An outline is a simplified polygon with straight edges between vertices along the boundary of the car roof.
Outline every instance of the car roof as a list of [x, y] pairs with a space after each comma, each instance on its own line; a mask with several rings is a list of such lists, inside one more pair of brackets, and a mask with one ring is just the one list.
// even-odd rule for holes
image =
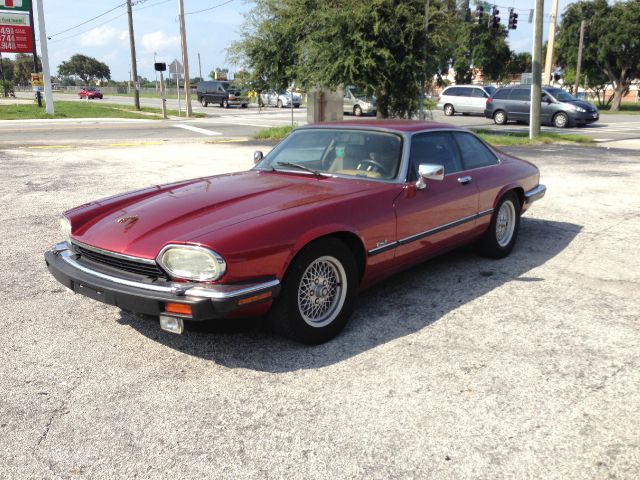
[[408, 133], [426, 130], [449, 129], [464, 131], [464, 129], [452, 124], [428, 121], [393, 119], [371, 119], [369, 120], [350, 120], [326, 122], [308, 125], [299, 128], [303, 129], [324, 128], [335, 128], [374, 129], [388, 130], [400, 133]]

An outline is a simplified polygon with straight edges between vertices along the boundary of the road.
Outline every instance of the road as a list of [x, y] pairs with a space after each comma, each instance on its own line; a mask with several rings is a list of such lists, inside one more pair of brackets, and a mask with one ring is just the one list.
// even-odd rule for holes
[[396, 276], [362, 294], [351, 322], [337, 339], [316, 347], [305, 347], [264, 332], [259, 322], [220, 323], [178, 336], [160, 330], [157, 321], [139, 319], [66, 290], [47, 273], [42, 252], [58, 240], [58, 214], [65, 209], [123, 190], [250, 167], [252, 146], [170, 142], [166, 145], [145, 145], [104, 148], [82, 145], [72, 150], [2, 149], [0, 184], [3, 266], [0, 354], [0, 479], [104, 478], [361, 479], [543, 479], [556, 480], [635, 479], [640, 469], [640, 327], [639, 323], [640, 237], [640, 165], [636, 151], [551, 145], [508, 150], [538, 164], [549, 193], [523, 216], [518, 243], [511, 256], [498, 262], [481, 258], [464, 248]]
[[[202, 119], [144, 120], [68, 120], [0, 121], [0, 147], [58, 146], [63, 147], [92, 144], [99, 146], [107, 146], [121, 143], [207, 141], [239, 140], [250, 138], [258, 131], [264, 128], [291, 124], [291, 110], [270, 108], [259, 110], [255, 104], [246, 109], [236, 108], [223, 109], [217, 106], [202, 107], [198, 102], [193, 102], [194, 111], [206, 113], [207, 117]], [[580, 128], [559, 129], [551, 127], [543, 127], [542, 131], [566, 134], [577, 133], [589, 136], [599, 142], [626, 140], [640, 140], [640, 116], [603, 114], [599, 122]], [[490, 120], [478, 115], [445, 117], [441, 111], [433, 111], [433, 120], [450, 123], [470, 128], [481, 128], [501, 131], [526, 132], [528, 127], [515, 124], [497, 126]], [[299, 125], [306, 124], [306, 108], [293, 109], [293, 121]], [[131, 104], [132, 98], [115, 96], [105, 98], [105, 102]], [[159, 107], [159, 99], [141, 98], [142, 105]], [[74, 95], [56, 94], [57, 99], [80, 100]], [[177, 100], [169, 100], [169, 108], [177, 108]]]

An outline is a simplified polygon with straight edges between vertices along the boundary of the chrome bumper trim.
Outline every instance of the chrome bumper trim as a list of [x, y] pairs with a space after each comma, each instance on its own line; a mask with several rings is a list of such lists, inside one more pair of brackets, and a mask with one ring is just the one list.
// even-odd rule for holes
[[110, 275], [96, 271], [78, 263], [73, 257], [67, 244], [63, 242], [55, 245], [51, 251], [58, 256], [66, 263], [76, 269], [85, 273], [113, 283], [150, 291], [166, 293], [181, 296], [186, 296], [204, 298], [215, 300], [227, 300], [246, 295], [266, 289], [274, 288], [281, 283], [276, 279], [265, 282], [249, 284], [233, 285], [216, 285], [168, 283], [167, 285], [154, 285], [130, 280]]
[[539, 185], [525, 193], [525, 205], [529, 205], [538, 200], [544, 197], [546, 193], [546, 186], [540, 183]]

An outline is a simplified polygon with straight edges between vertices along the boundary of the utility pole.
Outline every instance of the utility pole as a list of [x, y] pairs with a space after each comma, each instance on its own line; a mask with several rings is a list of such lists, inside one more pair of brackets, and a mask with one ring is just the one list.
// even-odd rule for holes
[[199, 77], [202, 81], [203, 80], [205, 79], [202, 77], [201, 60], [200, 53], [198, 53], [198, 57], [199, 71]]
[[[154, 68], [155, 78], [155, 88], [157, 92], [159, 88], [158, 83], [158, 73]], [[154, 65], [157, 63], [156, 58], [157, 52], [154, 52]]]
[[425, 21], [424, 30], [425, 40], [423, 52], [424, 60], [425, 62], [423, 76], [421, 81], [420, 90], [420, 120], [425, 120], [426, 118], [424, 107], [425, 98], [424, 91], [425, 85], [427, 81], [426, 63], [426, 59], [428, 50], [427, 44], [428, 36], [429, 12], [430, 6], [430, 0], [427, 0], [425, 6]]
[[128, 22], [130, 42], [131, 58], [132, 68], [132, 73], [134, 85], [134, 104], [136, 110], [140, 110], [140, 103], [138, 85], [137, 65], [136, 60], [136, 55], [134, 34], [132, 14], [132, 0], [127, 0], [127, 8]]
[[552, 0], [550, 25], [545, 64], [545, 83], [550, 85], [553, 79], [553, 75], [551, 71], [553, 60], [556, 27], [558, 6], [558, 0]]
[[184, 9], [183, 0], [178, 0], [179, 4], [179, 17], [181, 37], [182, 54], [185, 82], [184, 91], [185, 89], [185, 109], [187, 118], [192, 116], [191, 96], [190, 87], [190, 81], [188, 61], [188, 57], [186, 33], [184, 15]]
[[535, 2], [532, 61], [532, 81], [530, 103], [530, 123], [529, 138], [532, 139], [540, 135], [540, 120], [541, 98], [541, 67], [542, 45], [543, 14], [544, 0], [535, 0]]
[[[29, 2], [29, 17], [31, 32], [32, 47], [33, 59], [33, 73], [39, 73], [37, 58], [37, 52], [35, 36], [34, 16], [33, 7], [33, 2]], [[40, 91], [36, 91], [36, 96], [38, 107], [42, 107], [42, 97]]]
[[38, 0], [37, 6], [41, 53], [41, 61], [43, 69], [45, 96], [47, 114], [54, 115], [54, 108], [49, 64], [47, 40], [44, 17], [43, 6], [43, 0]]
[[3, 61], [2, 56], [0, 51], [0, 74], [2, 78], [3, 85], [4, 97], [8, 97], [7, 85], [6, 84], [5, 75], [3, 65]]
[[574, 95], [577, 95], [578, 91], [579, 81], [581, 66], [583, 50], [584, 38], [584, 33], [586, 25], [586, 20], [581, 20], [580, 30], [579, 45], [577, 62], [576, 71], [575, 83], [574, 88]]

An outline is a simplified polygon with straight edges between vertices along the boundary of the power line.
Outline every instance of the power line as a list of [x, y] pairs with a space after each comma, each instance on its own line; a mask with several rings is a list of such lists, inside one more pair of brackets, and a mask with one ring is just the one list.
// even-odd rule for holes
[[67, 28], [67, 29], [48, 36], [48, 39], [52, 39], [52, 38], [62, 34], [68, 32], [102, 17], [115, 10], [126, 5], [126, 2], [118, 5], [92, 18], [88, 20], [82, 22], [74, 26]]
[[187, 12], [183, 15], [190, 15], [212, 10], [228, 4], [234, 1], [235, 0], [228, 0], [224, 2], [214, 6], [203, 9], [197, 11]]
[[[117, 19], [125, 15], [127, 12], [123, 12], [112, 18], [90, 28], [74, 34], [69, 36], [53, 40], [51, 43], [55, 43], [64, 41], [84, 34], [90, 31], [100, 27]], [[52, 37], [47, 37], [50, 38]]]

